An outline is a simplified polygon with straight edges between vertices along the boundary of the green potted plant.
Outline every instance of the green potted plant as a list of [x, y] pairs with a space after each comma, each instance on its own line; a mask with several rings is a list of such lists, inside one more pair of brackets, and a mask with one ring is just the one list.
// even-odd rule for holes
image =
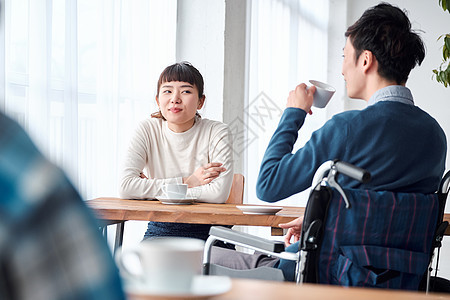
[[[442, 83], [447, 88], [450, 84], [450, 34], [443, 34], [437, 39], [443, 39], [444, 44], [442, 48], [443, 54], [443, 60], [439, 68], [433, 70], [433, 72], [436, 77], [437, 82]], [[448, 11], [450, 14], [450, 1], [446, 0], [439, 0], [439, 4], [443, 9], [444, 11]]]

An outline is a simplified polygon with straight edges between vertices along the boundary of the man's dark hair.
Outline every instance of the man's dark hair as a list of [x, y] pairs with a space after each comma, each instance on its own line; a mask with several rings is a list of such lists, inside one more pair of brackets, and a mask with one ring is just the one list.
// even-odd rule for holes
[[398, 8], [386, 3], [381, 3], [365, 11], [358, 21], [349, 27], [345, 33], [355, 49], [355, 59], [357, 60], [363, 51], [367, 50], [371, 51], [379, 63], [378, 72], [383, 78], [390, 80], [395, 80], [397, 84], [404, 84], [407, 80], [410, 72], [417, 64], [420, 65], [425, 57], [425, 47], [420, 36], [411, 29], [411, 24], [405, 12]]

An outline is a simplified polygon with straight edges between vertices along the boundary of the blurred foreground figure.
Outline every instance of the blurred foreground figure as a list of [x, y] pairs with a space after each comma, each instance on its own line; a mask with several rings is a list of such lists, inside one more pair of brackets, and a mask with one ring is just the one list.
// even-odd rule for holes
[[101, 236], [95, 220], [77, 192], [62, 171], [52, 164], [42, 156], [23, 129], [15, 122], [0, 112], [0, 299], [31, 299], [35, 300], [66, 299], [125, 299], [118, 272], [106, 243]]

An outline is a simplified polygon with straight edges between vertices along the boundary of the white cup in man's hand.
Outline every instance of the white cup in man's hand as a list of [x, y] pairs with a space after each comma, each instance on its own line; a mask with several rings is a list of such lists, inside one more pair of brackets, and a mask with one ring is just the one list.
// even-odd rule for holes
[[313, 105], [315, 107], [319, 108], [323, 108], [328, 104], [332, 97], [335, 92], [335, 88], [331, 86], [328, 84], [315, 80], [309, 80], [310, 83], [316, 87], [316, 90], [314, 94]]
[[[122, 275], [127, 285], [135, 290], [139, 290], [154, 294], [189, 294], [192, 290], [192, 286], [194, 277], [201, 274], [204, 241], [199, 239], [179, 237], [162, 237], [143, 241], [137, 247], [130, 249], [123, 249], [116, 254], [116, 260]], [[133, 265], [133, 257], [137, 263]]]

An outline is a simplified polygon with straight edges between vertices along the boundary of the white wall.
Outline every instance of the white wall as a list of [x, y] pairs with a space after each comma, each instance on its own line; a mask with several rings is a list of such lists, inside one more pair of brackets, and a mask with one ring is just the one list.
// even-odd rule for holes
[[177, 34], [177, 61], [187, 60], [197, 67], [204, 77], [206, 101], [201, 113], [206, 118], [223, 121], [223, 98], [224, 66], [224, 44], [225, 16], [225, 0], [187, 0], [178, 1]]
[[329, 120], [335, 113], [342, 112], [345, 108], [348, 101], [345, 90], [345, 83], [341, 74], [342, 64], [342, 50], [345, 44], [345, 38], [344, 33], [347, 27], [347, 0], [330, 0], [329, 11], [330, 9], [328, 26], [329, 34], [328, 43], [329, 47], [328, 56], [328, 66], [327, 79], [328, 83], [335, 87], [336, 91], [332, 101], [331, 100], [326, 109], [327, 117]]
[[[223, 122], [229, 125], [234, 137], [234, 141], [237, 141], [237, 133], [243, 130], [244, 123], [247, 115], [244, 111], [247, 105], [248, 91], [247, 85], [248, 79], [247, 71], [249, 46], [249, 22], [247, 22], [247, 16], [249, 16], [251, 1], [233, 0], [225, 0], [224, 58], [223, 106]], [[244, 146], [235, 142], [232, 147], [235, 151], [234, 156], [234, 173], [245, 173], [246, 168], [245, 155], [238, 155]]]
[[[390, 3], [408, 11], [408, 15], [411, 21], [413, 28], [424, 32], [420, 33], [426, 45], [427, 51], [426, 57], [421, 66], [415, 68], [411, 73], [407, 85], [412, 91], [416, 105], [423, 109], [436, 119], [446, 133], [447, 139], [449, 143], [450, 131], [450, 88], [446, 88], [441, 84], [432, 79], [432, 69], [436, 68], [440, 65], [442, 58], [442, 40], [437, 41], [437, 38], [444, 33], [450, 33], [450, 14], [442, 10], [437, 1], [409, 0], [391, 0]], [[347, 8], [347, 24], [351, 25], [359, 18], [366, 9], [379, 3], [379, 1], [373, 0], [347, 0], [348, 4]], [[445, 236], [443, 243], [443, 247], [441, 251], [440, 266], [440, 272], [438, 273], [441, 277], [450, 278], [450, 236]], [[361, 108], [365, 106], [365, 102], [356, 100], [348, 100], [346, 107], [349, 109]], [[446, 170], [450, 170], [450, 156], [448, 150], [447, 155]], [[450, 201], [447, 201], [446, 212], [450, 213]]]

